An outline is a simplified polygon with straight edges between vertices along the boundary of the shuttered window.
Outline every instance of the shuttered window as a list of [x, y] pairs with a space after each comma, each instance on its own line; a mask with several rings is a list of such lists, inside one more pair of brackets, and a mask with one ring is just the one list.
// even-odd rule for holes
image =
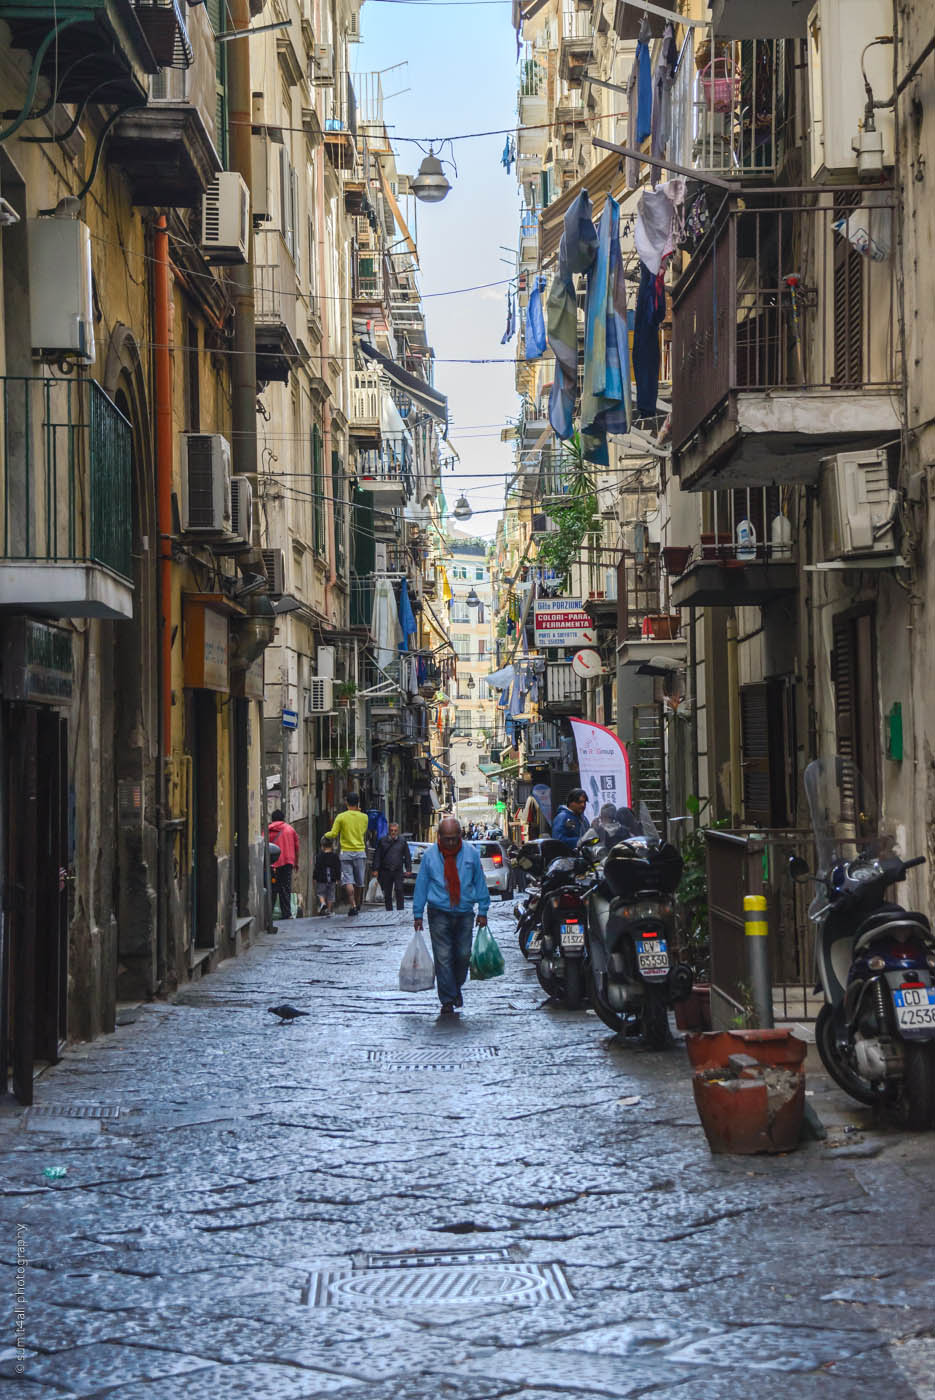
[[[863, 383], [864, 269], [865, 259], [844, 236], [835, 232], [833, 256], [833, 382], [836, 386], [855, 387]], [[849, 209], [859, 201], [859, 194], [849, 198], [844, 196], [835, 210], [835, 217], [846, 216]]]
[[874, 613], [869, 609], [837, 615], [832, 622], [832, 639], [831, 671], [835, 705], [835, 732], [837, 754], [851, 761], [867, 784], [867, 791], [855, 792], [853, 770], [846, 766], [843, 776], [844, 817], [852, 822], [860, 809], [872, 821], [875, 817], [875, 803], [872, 793], [876, 792], [879, 767], [879, 742], [875, 682]]
[[[228, 130], [226, 74], [226, 43], [215, 44], [215, 133], [214, 144], [223, 168], [228, 167]], [[227, 27], [223, 21], [227, 11], [220, 0], [205, 0], [207, 15], [214, 34], [222, 33]]]
[[763, 682], [742, 686], [740, 694], [743, 813], [745, 824], [773, 828], [781, 828], [792, 824], [795, 807], [795, 685], [792, 677], [775, 677]]
[[334, 528], [335, 570], [338, 577], [343, 578], [346, 572], [345, 527], [346, 509], [346, 491], [342, 459], [338, 451], [332, 451], [332, 489]]
[[316, 423], [312, 432], [312, 497], [313, 519], [313, 541], [315, 552], [322, 557], [325, 552], [325, 510], [323, 462], [323, 446], [321, 433]]

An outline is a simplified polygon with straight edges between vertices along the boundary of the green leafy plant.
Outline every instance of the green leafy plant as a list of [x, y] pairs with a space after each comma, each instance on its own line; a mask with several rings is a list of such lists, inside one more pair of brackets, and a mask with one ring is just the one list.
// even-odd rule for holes
[[334, 690], [335, 697], [339, 700], [350, 700], [357, 694], [358, 688], [357, 683], [350, 679], [336, 683]]
[[741, 1010], [729, 1021], [729, 1028], [737, 1030], [752, 1029], [756, 1028], [757, 1019], [752, 990], [746, 983], [738, 983], [736, 991], [739, 997]]
[[694, 828], [683, 840], [680, 850], [683, 861], [683, 872], [676, 896], [682, 927], [682, 940], [686, 956], [694, 970], [696, 980], [707, 981], [709, 977], [710, 944], [706, 850], [706, 831], [710, 829], [722, 829], [730, 824], [725, 818], [702, 826], [700, 819], [710, 800], [701, 800], [695, 795], [690, 795], [686, 801], [687, 812], [694, 818]]
[[577, 431], [563, 449], [559, 464], [561, 479], [570, 481], [570, 490], [558, 500], [548, 504], [547, 512], [558, 528], [540, 541], [537, 562], [555, 571], [566, 582], [572, 564], [580, 559], [584, 537], [599, 526], [598, 504], [594, 480], [585, 467], [580, 436]]
[[349, 772], [353, 756], [348, 749], [344, 749], [339, 752], [335, 759], [335, 767], [346, 777]]

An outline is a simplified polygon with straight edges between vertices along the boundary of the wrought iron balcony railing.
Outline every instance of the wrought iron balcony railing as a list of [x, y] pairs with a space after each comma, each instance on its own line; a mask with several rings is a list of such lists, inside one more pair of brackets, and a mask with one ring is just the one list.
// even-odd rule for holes
[[132, 452], [130, 423], [94, 380], [3, 377], [0, 382], [3, 505], [1, 562], [98, 564], [128, 582], [132, 579]]

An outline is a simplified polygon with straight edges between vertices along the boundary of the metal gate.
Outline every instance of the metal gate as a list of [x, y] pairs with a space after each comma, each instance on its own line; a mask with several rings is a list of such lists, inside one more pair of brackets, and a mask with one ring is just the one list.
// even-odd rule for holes
[[633, 710], [633, 739], [629, 752], [631, 765], [632, 801], [634, 809], [638, 812], [640, 803], [645, 803], [658, 831], [664, 835], [666, 831], [666, 790], [664, 722], [661, 704], [654, 703], [635, 706]]

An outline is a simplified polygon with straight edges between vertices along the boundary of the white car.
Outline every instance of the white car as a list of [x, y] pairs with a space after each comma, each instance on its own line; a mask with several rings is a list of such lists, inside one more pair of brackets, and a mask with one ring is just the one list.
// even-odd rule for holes
[[411, 896], [414, 890], [420, 862], [425, 851], [432, 843], [411, 840], [407, 840], [412, 864], [412, 871], [404, 873], [404, 888], [405, 894]]
[[506, 850], [500, 842], [492, 840], [475, 840], [468, 843], [478, 851], [489, 891], [500, 894], [502, 900], [508, 900], [512, 894], [513, 876]]

